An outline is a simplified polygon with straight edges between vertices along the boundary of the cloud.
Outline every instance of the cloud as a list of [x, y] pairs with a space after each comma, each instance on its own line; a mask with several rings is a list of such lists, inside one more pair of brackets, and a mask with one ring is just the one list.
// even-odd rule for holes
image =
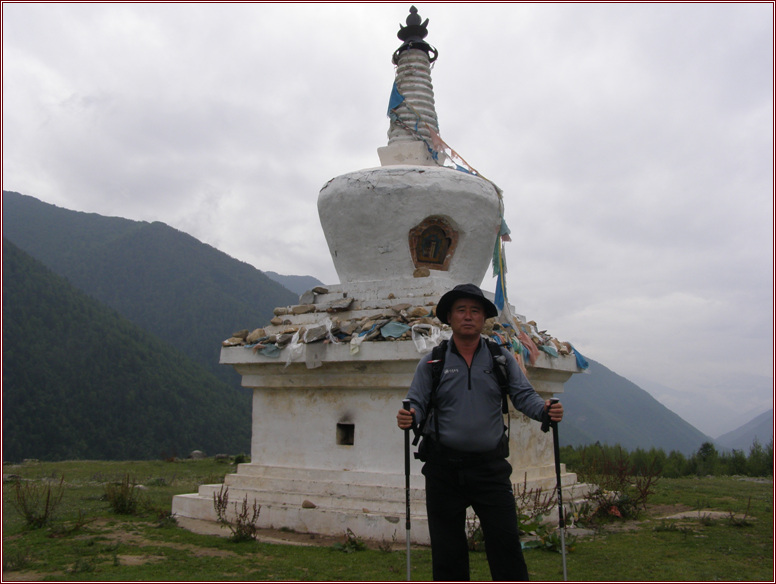
[[[773, 4], [532, 4], [432, 3], [418, 6], [421, 16], [430, 20], [428, 41], [440, 51], [432, 72], [441, 136], [474, 167], [504, 190], [506, 218], [515, 241], [507, 245], [509, 299], [517, 311], [622, 375], [644, 377], [674, 388], [679, 415], [695, 416], [691, 401], [716, 382], [752, 375], [773, 379]], [[390, 58], [400, 42], [395, 35], [409, 8], [393, 4], [3, 4], [3, 186], [71, 209], [167, 223], [263, 270], [314, 275], [328, 284], [338, 281], [317, 216], [317, 192], [331, 177], [380, 164], [375, 150], [387, 142], [386, 108], [394, 73]], [[745, 391], [717, 389], [717, 412], [751, 402]], [[482, 286], [496, 288], [489, 277]]]

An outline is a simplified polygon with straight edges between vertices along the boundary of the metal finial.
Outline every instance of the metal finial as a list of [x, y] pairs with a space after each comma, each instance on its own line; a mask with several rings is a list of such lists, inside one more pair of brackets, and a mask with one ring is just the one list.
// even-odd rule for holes
[[403, 41], [414, 40], [421, 40], [428, 35], [427, 27], [429, 20], [427, 19], [421, 25], [421, 19], [415, 6], [411, 6], [409, 15], [406, 19], [407, 27], [400, 25], [400, 29], [397, 35], [399, 39]]
[[396, 36], [404, 42], [396, 51], [393, 56], [393, 63], [397, 66], [400, 53], [411, 48], [425, 51], [429, 56], [429, 62], [435, 61], [438, 55], [438, 51], [424, 40], [428, 33], [427, 27], [429, 20], [428, 18], [421, 23], [421, 18], [416, 8], [413, 4], [410, 9], [410, 13], [406, 19], [406, 26], [400, 25], [400, 29]]

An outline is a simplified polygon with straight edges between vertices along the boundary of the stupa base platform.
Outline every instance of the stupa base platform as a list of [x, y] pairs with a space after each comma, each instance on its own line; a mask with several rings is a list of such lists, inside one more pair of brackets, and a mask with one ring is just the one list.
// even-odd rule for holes
[[[349, 530], [357, 538], [381, 542], [405, 541], [406, 498], [404, 473], [383, 473], [310, 469], [255, 465], [249, 463], [239, 465], [237, 473], [226, 476], [223, 484], [200, 485], [197, 493], [174, 496], [172, 510], [174, 516], [218, 522], [213, 499], [228, 493], [228, 516], [232, 520], [246, 499], [250, 510], [254, 502], [261, 507], [256, 527], [330, 536], [345, 536]], [[410, 490], [411, 512], [411, 543], [428, 546], [429, 540], [425, 504], [424, 479], [421, 475], [412, 475]], [[554, 493], [556, 480], [553, 466], [526, 469], [513, 474], [513, 479], [521, 479], [515, 484], [516, 492], [533, 490], [549, 497]], [[563, 471], [562, 476], [565, 507], [573, 506], [587, 492], [588, 486], [577, 482], [575, 474]]]

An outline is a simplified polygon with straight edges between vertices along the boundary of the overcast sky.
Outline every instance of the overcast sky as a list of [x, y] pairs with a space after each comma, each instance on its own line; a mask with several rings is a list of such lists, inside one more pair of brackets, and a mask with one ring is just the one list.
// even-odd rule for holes
[[[503, 189], [512, 242], [507, 244], [508, 296], [516, 311], [619, 374], [637, 382], [690, 423], [714, 438], [773, 406], [773, 4], [455, 4], [416, 3], [422, 18], [430, 18], [428, 42], [440, 51], [432, 72], [441, 137], [473, 166]], [[376, 4], [3, 4], [3, 187], [70, 209], [168, 224], [262, 270], [313, 276], [330, 285], [338, 282], [317, 215], [317, 194], [329, 178], [379, 164], [376, 149], [387, 144], [387, 105], [395, 70], [390, 60], [411, 3]], [[488, 277], [482, 287], [496, 289]]]

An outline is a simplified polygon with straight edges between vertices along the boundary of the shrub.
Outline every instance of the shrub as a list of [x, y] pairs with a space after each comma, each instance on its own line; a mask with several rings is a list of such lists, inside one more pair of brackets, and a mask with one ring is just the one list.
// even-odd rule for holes
[[235, 519], [233, 522], [228, 520], [227, 513], [229, 501], [228, 491], [228, 487], [222, 484], [218, 493], [213, 492], [214, 507], [219, 523], [226, 526], [230, 529], [231, 533], [230, 539], [235, 542], [255, 540], [258, 535], [258, 528], [256, 524], [259, 516], [261, 507], [254, 501], [251, 509], [249, 508], [247, 494], [243, 500], [240, 509], [237, 503], [234, 503], [234, 513]]
[[50, 482], [41, 483], [17, 478], [14, 483], [14, 496], [12, 500], [13, 505], [24, 519], [26, 525], [34, 529], [38, 529], [50, 524], [57, 508], [61, 502], [64, 494], [64, 476], [62, 475], [57, 485]]
[[366, 545], [361, 539], [357, 537], [351, 529], [348, 527], [344, 537], [344, 542], [340, 543], [338, 542], [332, 545], [333, 549], [347, 553], [351, 553], [359, 551], [363, 551], [367, 549]]
[[3, 572], [20, 571], [28, 568], [32, 564], [32, 560], [29, 548], [23, 549], [3, 550], [2, 559], [2, 566]]
[[138, 514], [143, 510], [147, 503], [143, 497], [137, 483], [127, 473], [121, 481], [114, 483], [106, 483], [105, 488], [105, 496], [110, 505], [113, 512], [122, 515], [134, 515]]
[[654, 469], [657, 463], [654, 458], [639, 475], [631, 463], [627, 453], [618, 448], [610, 452], [603, 449], [599, 455], [584, 465], [580, 473], [584, 481], [596, 485], [596, 489], [585, 496], [593, 508], [592, 518], [636, 518], [646, 507], [649, 496], [653, 494], [659, 475]]

